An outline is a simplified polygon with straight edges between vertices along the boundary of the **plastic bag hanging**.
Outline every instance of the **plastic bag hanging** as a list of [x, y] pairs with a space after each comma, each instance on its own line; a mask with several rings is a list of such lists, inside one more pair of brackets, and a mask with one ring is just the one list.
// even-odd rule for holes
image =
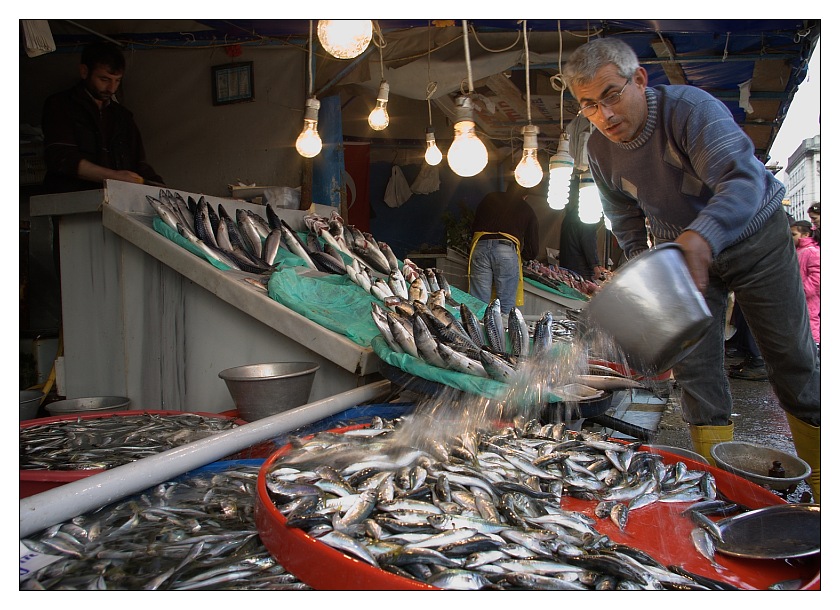
[[432, 166], [427, 163], [422, 163], [421, 168], [417, 176], [411, 186], [411, 191], [416, 194], [427, 194], [438, 191], [440, 186], [439, 171], [437, 166]]
[[399, 207], [412, 196], [412, 192], [402, 171], [397, 165], [392, 165], [391, 177], [386, 188], [384, 199], [385, 203], [390, 207]]

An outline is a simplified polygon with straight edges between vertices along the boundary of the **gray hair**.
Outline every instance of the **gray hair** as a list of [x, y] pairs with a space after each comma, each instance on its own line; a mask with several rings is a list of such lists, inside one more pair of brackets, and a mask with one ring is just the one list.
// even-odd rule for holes
[[617, 68], [620, 75], [628, 79], [632, 78], [636, 70], [640, 67], [638, 59], [632, 48], [625, 42], [617, 38], [597, 38], [582, 45], [575, 50], [563, 67], [563, 78], [567, 86], [573, 88], [579, 85], [584, 85], [593, 80], [597, 71], [606, 64], [614, 64]]

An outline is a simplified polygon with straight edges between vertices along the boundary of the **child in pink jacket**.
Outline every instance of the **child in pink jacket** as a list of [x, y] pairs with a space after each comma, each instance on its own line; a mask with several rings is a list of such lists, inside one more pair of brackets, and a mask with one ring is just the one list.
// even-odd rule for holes
[[796, 247], [807, 305], [809, 311], [811, 328], [814, 339], [818, 347], [820, 343], [820, 250], [812, 236], [811, 224], [807, 221], [798, 221], [791, 224], [791, 233]]

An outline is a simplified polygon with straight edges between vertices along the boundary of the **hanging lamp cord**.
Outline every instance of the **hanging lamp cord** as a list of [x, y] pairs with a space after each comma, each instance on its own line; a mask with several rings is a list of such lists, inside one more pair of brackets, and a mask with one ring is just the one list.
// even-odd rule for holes
[[523, 20], [523, 31], [525, 54], [526, 80], [526, 95], [527, 117], [528, 124], [531, 125], [531, 106], [530, 83], [529, 71], [530, 69], [529, 52], [527, 30], [527, 20]]
[[309, 42], [308, 65], [308, 74], [309, 78], [308, 93], [309, 98], [313, 97], [313, 20], [309, 20]]
[[462, 20], [463, 37], [464, 41], [465, 55], [467, 68], [468, 90], [470, 94], [474, 93], [472, 71], [470, 60], [469, 40], [467, 20]]

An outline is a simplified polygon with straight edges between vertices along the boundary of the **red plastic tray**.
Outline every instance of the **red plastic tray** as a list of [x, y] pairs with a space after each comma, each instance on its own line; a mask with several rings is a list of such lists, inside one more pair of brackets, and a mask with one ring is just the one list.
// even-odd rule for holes
[[[104, 469], [91, 469], [87, 470], [20, 470], [20, 498], [25, 498], [62, 485], [85, 478], [104, 471]], [[223, 414], [204, 412], [192, 412], [165, 410], [128, 410], [102, 413], [70, 414], [33, 419], [20, 422], [20, 429], [51, 424], [57, 422], [104, 418], [104, 417], [133, 416], [146, 414], [159, 415], [180, 415], [188, 413], [212, 418], [233, 419], [236, 424], [243, 425], [249, 423], [241, 419]], [[274, 444], [261, 444], [238, 453], [231, 459], [266, 458], [274, 448]]]
[[[695, 549], [690, 535], [695, 525], [688, 517], [680, 515], [691, 503], [659, 503], [631, 511], [625, 532], [620, 531], [609, 519], [597, 519], [596, 529], [614, 541], [643, 550], [665, 565], [678, 565], [690, 572], [728, 583], [745, 590], [764, 590], [774, 583], [791, 580], [802, 581], [802, 589], [820, 590], [820, 555], [789, 563], [783, 560], [759, 560], [738, 558], [717, 554], [715, 559], [723, 568], [716, 568]], [[287, 527], [285, 517], [279, 512], [269, 496], [266, 486], [266, 477], [276, 460], [289, 450], [288, 446], [279, 449], [266, 460], [259, 472], [255, 513], [257, 528], [263, 543], [277, 561], [304, 583], [318, 590], [427, 590], [436, 588], [427, 584], [395, 575], [348, 556], [309, 536], [300, 529]], [[731, 500], [752, 508], [785, 503], [782, 499], [767, 490], [731, 473], [664, 451], [659, 451], [666, 464], [682, 461], [691, 469], [712, 472], [719, 490]], [[561, 503], [563, 509], [582, 512], [594, 518], [596, 502], [564, 497]], [[331, 430], [338, 433], [365, 425]]]
[[627, 377], [636, 378], [640, 376], [646, 378], [656, 381], [666, 381], [670, 379], [672, 373], [671, 368], [658, 375], [651, 376], [649, 377], [644, 374], [637, 371], [622, 364], [600, 359], [589, 359], [589, 364], [609, 367], [618, 373]]

